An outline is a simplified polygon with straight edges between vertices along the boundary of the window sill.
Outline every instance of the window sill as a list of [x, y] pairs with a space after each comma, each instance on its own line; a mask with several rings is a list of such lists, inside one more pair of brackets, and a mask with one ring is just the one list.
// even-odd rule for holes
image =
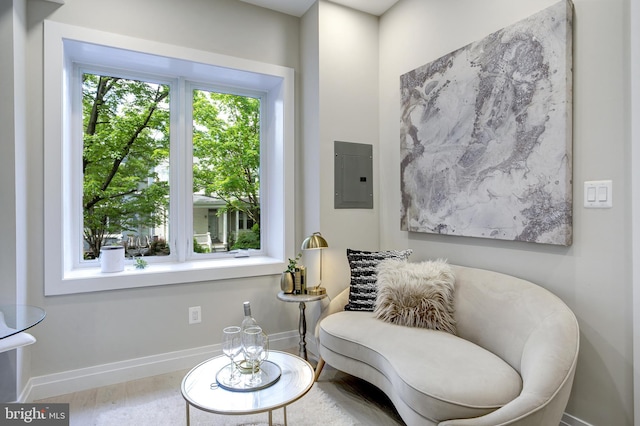
[[122, 289], [218, 280], [279, 274], [286, 267], [282, 260], [264, 256], [254, 257], [201, 260], [179, 263], [152, 263], [143, 269], [136, 269], [132, 263], [126, 263], [124, 271], [112, 273], [102, 273], [99, 267], [79, 268], [65, 272], [62, 279], [48, 282], [45, 288], [45, 296], [82, 293]]

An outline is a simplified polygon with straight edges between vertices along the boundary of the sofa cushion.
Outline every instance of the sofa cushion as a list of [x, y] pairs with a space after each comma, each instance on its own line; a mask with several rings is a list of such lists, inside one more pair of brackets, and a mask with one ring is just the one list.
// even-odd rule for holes
[[349, 301], [344, 309], [351, 311], [373, 311], [377, 293], [376, 288], [376, 283], [377, 277], [376, 268], [380, 262], [386, 259], [394, 259], [407, 260], [413, 250], [409, 249], [400, 251], [395, 250], [375, 252], [347, 249], [347, 258], [349, 263], [351, 274]]
[[395, 393], [407, 404], [423, 416], [437, 423], [446, 419], [478, 417], [492, 412], [517, 397], [522, 389], [522, 379], [511, 366], [492, 353], [470, 342], [448, 333], [424, 328], [406, 327], [377, 320], [372, 312], [356, 312], [342, 311], [324, 318], [320, 324], [320, 340], [324, 348], [348, 358], [361, 361], [383, 374], [393, 385]]
[[389, 259], [381, 262], [377, 268], [377, 297], [374, 310], [375, 317], [384, 321], [400, 325], [416, 327], [422, 327], [456, 334], [454, 314], [454, 289], [455, 277], [449, 264], [444, 260], [429, 261], [413, 263]]

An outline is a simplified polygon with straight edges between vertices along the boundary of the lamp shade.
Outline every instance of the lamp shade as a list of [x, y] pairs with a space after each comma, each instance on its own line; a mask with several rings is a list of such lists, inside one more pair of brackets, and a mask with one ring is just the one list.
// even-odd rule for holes
[[322, 236], [320, 232], [314, 232], [311, 236], [307, 237], [303, 242], [301, 248], [302, 250], [319, 249], [328, 248], [328, 243]]

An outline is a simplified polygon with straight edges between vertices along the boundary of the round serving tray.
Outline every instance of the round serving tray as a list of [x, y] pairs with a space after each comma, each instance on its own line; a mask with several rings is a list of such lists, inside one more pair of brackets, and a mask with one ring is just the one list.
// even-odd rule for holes
[[260, 371], [256, 372], [262, 380], [258, 383], [252, 386], [249, 382], [251, 378], [251, 374], [241, 374], [238, 370], [237, 374], [241, 375], [238, 383], [230, 385], [225, 383], [230, 374], [229, 369], [229, 364], [226, 365], [217, 373], [216, 378], [217, 384], [222, 388], [230, 391], [239, 392], [250, 392], [260, 390], [268, 387], [274, 384], [280, 379], [282, 372], [280, 367], [276, 364], [268, 360], [262, 362], [260, 366]]

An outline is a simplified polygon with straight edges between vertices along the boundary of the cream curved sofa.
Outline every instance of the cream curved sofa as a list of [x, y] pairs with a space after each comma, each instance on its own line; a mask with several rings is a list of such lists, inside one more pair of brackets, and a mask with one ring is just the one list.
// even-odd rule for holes
[[458, 336], [443, 332], [391, 324], [375, 319], [372, 312], [343, 311], [348, 299], [348, 288], [332, 300], [322, 313], [316, 328], [320, 360], [316, 373], [318, 381], [325, 362], [335, 368], [370, 382], [382, 390], [390, 399], [407, 425], [467, 426], [528, 425], [554, 426], [560, 423], [572, 387], [579, 347], [579, 327], [574, 314], [559, 298], [541, 287], [524, 280], [491, 271], [451, 265], [455, 276], [455, 315]]

